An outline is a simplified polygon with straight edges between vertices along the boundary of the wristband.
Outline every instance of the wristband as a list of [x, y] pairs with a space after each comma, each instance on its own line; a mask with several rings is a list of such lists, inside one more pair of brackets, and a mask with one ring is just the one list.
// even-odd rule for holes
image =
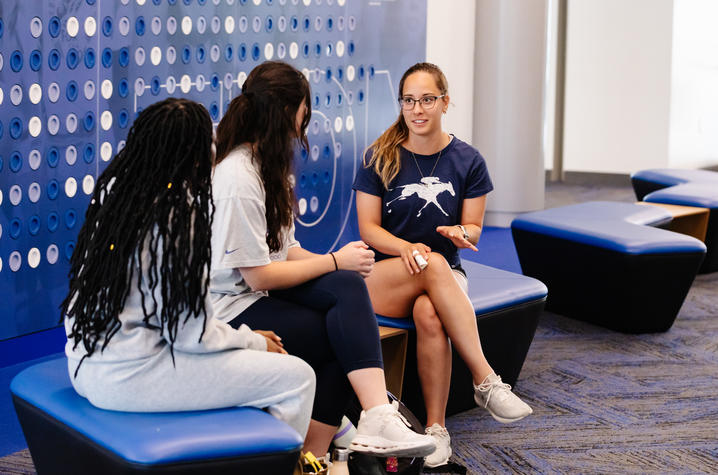
[[469, 239], [469, 235], [466, 229], [463, 225], [459, 224], [455, 225], [458, 226], [460, 228], [463, 233], [463, 238], [468, 241]]
[[330, 256], [332, 257], [334, 263], [335, 269], [335, 271], [338, 270], [338, 266], [337, 261], [335, 257], [333, 252], [330, 252]]

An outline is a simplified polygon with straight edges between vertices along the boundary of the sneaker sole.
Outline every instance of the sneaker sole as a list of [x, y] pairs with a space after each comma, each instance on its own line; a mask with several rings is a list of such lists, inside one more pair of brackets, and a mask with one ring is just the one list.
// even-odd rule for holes
[[425, 457], [434, 452], [435, 446], [432, 442], [422, 445], [410, 444], [412, 445], [401, 444], [379, 437], [370, 437], [356, 436], [350, 444], [349, 449], [353, 451], [371, 455], [380, 456], [415, 457]]
[[448, 464], [453, 451], [449, 450], [449, 453], [445, 460], [442, 461], [438, 463], [433, 464], [428, 462], [429, 461], [425, 460], [424, 465], [425, 467], [432, 468]]
[[520, 420], [533, 413], [532, 409], [529, 413], [513, 418], [508, 418], [502, 417], [497, 415], [487, 407], [484, 407], [483, 404], [474, 398], [477, 405], [487, 410], [494, 419], [499, 422], [506, 424], [515, 422]]

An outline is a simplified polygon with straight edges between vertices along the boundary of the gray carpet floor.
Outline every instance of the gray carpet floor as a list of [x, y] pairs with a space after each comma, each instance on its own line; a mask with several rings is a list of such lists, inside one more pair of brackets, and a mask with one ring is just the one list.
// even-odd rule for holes
[[[446, 423], [451, 433], [455, 459], [472, 473], [718, 473], [718, 272], [697, 277], [673, 327], [665, 334], [625, 335], [547, 312], [543, 315], [515, 391], [535, 409], [533, 415], [512, 425], [498, 424], [485, 410], [477, 408], [449, 418]], [[628, 187], [556, 184], [547, 186], [546, 207], [576, 202], [603, 199], [632, 202], [635, 198]], [[27, 450], [0, 459], [0, 473], [17, 474], [35, 473]]]

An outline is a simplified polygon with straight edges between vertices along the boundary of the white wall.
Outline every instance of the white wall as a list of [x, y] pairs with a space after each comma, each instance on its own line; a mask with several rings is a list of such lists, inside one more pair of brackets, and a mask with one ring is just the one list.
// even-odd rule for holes
[[473, 133], [474, 80], [475, 0], [428, 0], [427, 9], [427, 38], [426, 53], [427, 61], [436, 64], [441, 68], [448, 80], [451, 104], [443, 122], [444, 130], [453, 134], [467, 143], [472, 143]]
[[673, 23], [673, 44], [672, 87], [670, 124], [669, 166], [679, 168], [694, 168], [714, 165], [718, 164], [718, 29], [715, 24], [718, 17], [718, 0], [675, 0]]
[[671, 80], [671, 43], [673, 23], [673, 0], [583, 0], [569, 2], [568, 10], [564, 146], [564, 171], [628, 173], [638, 169], [665, 166], [669, 165], [668, 150]]

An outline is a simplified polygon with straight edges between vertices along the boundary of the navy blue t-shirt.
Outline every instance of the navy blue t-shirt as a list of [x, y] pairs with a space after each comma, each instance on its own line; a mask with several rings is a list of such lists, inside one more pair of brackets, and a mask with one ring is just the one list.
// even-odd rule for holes
[[[453, 269], [461, 266], [457, 249], [451, 241], [436, 232], [436, 226], [460, 224], [463, 200], [485, 195], [493, 189], [485, 162], [478, 150], [453, 136], [451, 142], [439, 154], [429, 155], [412, 154], [404, 148], [400, 148], [401, 168], [386, 190], [373, 168], [360, 167], [354, 180], [353, 189], [377, 196], [382, 197], [382, 209], [381, 226], [394, 235], [409, 242], [422, 243], [444, 256]], [[393, 256], [383, 254], [375, 250], [377, 261]], [[371, 155], [370, 150], [367, 154], [367, 163]]]

